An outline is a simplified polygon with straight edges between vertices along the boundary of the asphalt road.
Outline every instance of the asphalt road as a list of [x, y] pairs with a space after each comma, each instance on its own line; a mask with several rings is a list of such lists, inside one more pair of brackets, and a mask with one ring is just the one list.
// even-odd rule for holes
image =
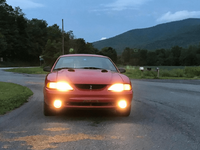
[[29, 149], [36, 150], [52, 149], [61, 150], [85, 150], [102, 150], [158, 150], [200, 150], [200, 81], [170, 80], [132, 80], [134, 94], [132, 106], [132, 111], [130, 117], [120, 117], [111, 111], [71, 111], [65, 112], [60, 115], [56, 116], [45, 117], [43, 114], [43, 96], [42, 89], [45, 76], [43, 75], [30, 75], [6, 72], [0, 69], [0, 81], [17, 83], [28, 87], [34, 92], [33, 96], [29, 98], [28, 102], [22, 106], [4, 115], [0, 116], [0, 150], [25, 150]]

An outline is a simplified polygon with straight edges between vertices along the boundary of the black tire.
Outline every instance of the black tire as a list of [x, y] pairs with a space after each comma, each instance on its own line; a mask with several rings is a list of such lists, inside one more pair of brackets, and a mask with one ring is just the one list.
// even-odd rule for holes
[[131, 111], [131, 104], [127, 109], [123, 110], [118, 110], [118, 111], [120, 115], [120, 116], [127, 117], [130, 115]]
[[44, 102], [43, 108], [43, 112], [45, 116], [52, 116], [53, 114], [53, 113], [50, 107]]

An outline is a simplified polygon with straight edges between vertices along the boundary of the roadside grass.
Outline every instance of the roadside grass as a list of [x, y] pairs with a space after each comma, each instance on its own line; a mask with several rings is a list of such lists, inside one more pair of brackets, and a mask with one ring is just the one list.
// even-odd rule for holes
[[19, 85], [12, 83], [0, 82], [0, 115], [5, 114], [5, 113], [14, 109], [20, 106], [25, 103], [30, 96], [34, 94], [33, 93], [29, 88]]
[[47, 74], [47, 72], [45, 72], [44, 73], [43, 68], [39, 67], [32, 67], [30, 68], [21, 68], [7, 69], [4, 71], [13, 72], [19, 73], [34, 74]]
[[[196, 67], [186, 67], [180, 66], [175, 67], [173, 66], [167, 67], [169, 66], [163, 66], [159, 67], [159, 76], [158, 78], [158, 73], [155, 68], [157, 67], [153, 66], [149, 66], [143, 67], [146, 69], [142, 72], [143, 71], [139, 70], [139, 67], [130, 66], [126, 66], [126, 71], [125, 76], [126, 74], [129, 78], [136, 79], [200, 79], [200, 66]], [[152, 70], [151, 71], [147, 71], [147, 68], [152, 68]]]

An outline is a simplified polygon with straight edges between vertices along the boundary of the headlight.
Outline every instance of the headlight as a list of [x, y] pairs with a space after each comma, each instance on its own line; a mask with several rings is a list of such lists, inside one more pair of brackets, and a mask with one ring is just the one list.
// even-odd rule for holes
[[131, 85], [129, 84], [115, 84], [111, 85], [108, 89], [109, 91], [120, 92], [125, 91], [123, 90], [127, 91], [130, 91], [131, 89]]
[[54, 107], [56, 108], [60, 108], [62, 105], [62, 101], [58, 100], [55, 100], [54, 103]]
[[66, 91], [73, 90], [73, 88], [66, 82], [51, 82], [47, 83], [47, 88], [54, 89], [56, 89], [60, 91]]
[[124, 100], [122, 100], [118, 102], [118, 106], [121, 108], [126, 108], [127, 106], [127, 102]]

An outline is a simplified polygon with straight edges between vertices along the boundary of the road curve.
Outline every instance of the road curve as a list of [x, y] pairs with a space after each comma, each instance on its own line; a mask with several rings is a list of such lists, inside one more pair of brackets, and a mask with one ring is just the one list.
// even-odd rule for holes
[[115, 114], [115, 112], [89, 111], [67, 111], [57, 116], [45, 117], [43, 114], [43, 96], [42, 91], [45, 75], [32, 75], [6, 72], [0, 69], [0, 81], [17, 83], [18, 84], [29, 87], [34, 93], [24, 105], [4, 115], [0, 116], [0, 149], [4, 150], [25, 150], [29, 149], [36, 150], [54, 149], [57, 150], [74, 149], [81, 150], [85, 149], [90, 150], [102, 150], [106, 149], [115, 150], [193, 150], [200, 150], [200, 108], [200, 81], [198, 80], [193, 81], [187, 80], [132, 80], [134, 94], [132, 106], [132, 111], [130, 117], [120, 117]]

